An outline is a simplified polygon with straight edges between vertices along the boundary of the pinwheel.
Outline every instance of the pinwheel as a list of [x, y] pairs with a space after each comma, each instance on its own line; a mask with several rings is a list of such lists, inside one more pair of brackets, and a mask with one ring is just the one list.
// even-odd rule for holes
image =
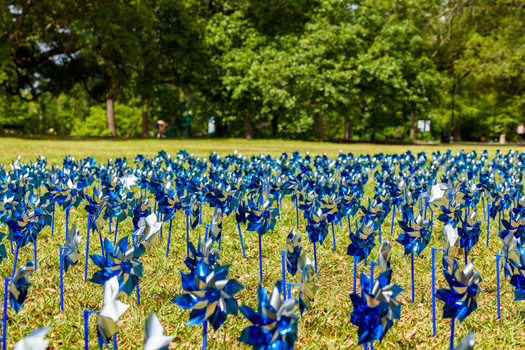
[[222, 218], [223, 220], [222, 210], [219, 208], [215, 208], [213, 215], [212, 214], [211, 227], [209, 231], [210, 235], [210, 237], [215, 241], [219, 241], [220, 243], [222, 232]]
[[182, 287], [187, 292], [172, 300], [176, 304], [182, 308], [191, 310], [188, 326], [203, 324], [203, 344], [206, 344], [207, 322], [216, 330], [226, 321], [228, 314], [237, 315], [238, 311], [238, 304], [234, 295], [244, 288], [239, 282], [230, 279], [226, 279], [229, 271], [229, 265], [209, 265], [205, 259], [196, 260], [195, 268], [186, 274], [181, 271]]
[[394, 284], [389, 284], [388, 278], [385, 273], [379, 275], [376, 281], [372, 284], [369, 278], [363, 273], [361, 275], [361, 296], [355, 292], [349, 295], [353, 305], [353, 310], [350, 316], [350, 322], [358, 327], [358, 344], [368, 343], [377, 340], [382, 340], [385, 335], [393, 325], [394, 320], [399, 319], [401, 312], [401, 304], [396, 298], [398, 294], [403, 291], [400, 287]]
[[302, 248], [301, 243], [301, 236], [293, 228], [288, 235], [286, 241], [286, 268], [289, 273], [294, 277], [298, 269], [298, 262], [301, 255]]
[[170, 188], [167, 193], [162, 199], [159, 203], [159, 212], [162, 214], [163, 222], [170, 221], [167, 246], [166, 257], [168, 257], [169, 253], [169, 249], [171, 238], [171, 234], [173, 218], [176, 213], [185, 209], [187, 205], [185, 201], [185, 197], [182, 190], [175, 190]]
[[141, 218], [138, 223], [138, 228], [132, 236], [136, 238], [134, 244], [136, 246], [140, 246], [145, 253], [149, 254], [155, 247], [159, 245], [162, 239], [159, 233], [161, 229], [162, 223], [157, 221], [157, 218], [155, 214], [150, 214], [149, 216]]
[[131, 306], [122, 303], [119, 299], [119, 290], [120, 292], [118, 277], [113, 277], [104, 282], [103, 306], [99, 314], [97, 325], [97, 333], [99, 346], [100, 348], [107, 347], [112, 337], [116, 341], [114, 337], [118, 331], [117, 321], [126, 311]]
[[447, 270], [454, 266], [459, 267], [460, 260], [464, 249], [460, 247], [460, 242], [459, 238], [458, 229], [450, 224], [448, 224], [443, 227], [442, 241], [445, 252], [442, 257], [442, 261], [444, 269]]
[[10, 286], [10, 291], [9, 298], [11, 307], [18, 313], [22, 306], [27, 296], [28, 289], [30, 285], [29, 276], [33, 273], [34, 269], [34, 262], [30, 261], [21, 267], [16, 273], [12, 279]]
[[505, 229], [500, 232], [499, 237], [503, 239], [509, 234], [512, 234], [519, 242], [519, 244], [523, 246], [525, 243], [525, 221], [520, 214], [514, 215], [512, 211], [509, 214], [509, 220], [503, 219], [502, 222]]
[[139, 278], [142, 277], [142, 262], [138, 260], [144, 251], [142, 248], [134, 246], [128, 249], [128, 235], [119, 241], [117, 245], [113, 248], [113, 244], [106, 238], [104, 242], [105, 248], [105, 256], [97, 255], [90, 255], [91, 261], [101, 269], [93, 275], [90, 281], [97, 284], [104, 285], [106, 281], [114, 277], [118, 278], [120, 291], [124, 291], [129, 296], [133, 290], [138, 286]]
[[324, 241], [328, 233], [328, 226], [326, 214], [322, 210], [321, 208], [319, 208], [304, 213], [307, 214], [307, 221], [308, 223], [306, 228], [309, 238], [309, 242], [313, 243], [314, 257], [315, 269], [317, 274], [317, 265], [316, 244], [318, 243], [322, 244]]
[[257, 312], [250, 307], [245, 305], [240, 307], [242, 313], [246, 319], [253, 324], [244, 329], [239, 337], [239, 341], [248, 345], [257, 350], [275, 349], [276, 350], [287, 350], [292, 348], [297, 338], [297, 327], [299, 316], [293, 312], [296, 301], [293, 297], [282, 302], [280, 295], [282, 292], [282, 284], [279, 280], [275, 284], [269, 298], [266, 289], [261, 285], [259, 285], [258, 292], [258, 308]]
[[163, 327], [155, 313], [152, 310], [145, 322], [144, 329], [144, 350], [168, 350], [170, 344], [174, 337], [165, 335]]
[[241, 223], [246, 224], [248, 216], [249, 210], [247, 206], [243, 200], [239, 199], [237, 201], [238, 205], [235, 214], [236, 221], [240, 239], [241, 246], [243, 254], [243, 257], [246, 258], [245, 252], [240, 225]]
[[357, 270], [357, 265], [359, 262], [364, 260], [366, 266], [366, 258], [370, 255], [371, 251], [375, 245], [375, 234], [373, 227], [373, 222], [371, 221], [368, 222], [362, 221], [360, 225], [355, 234], [351, 233], [350, 236], [351, 243], [348, 247], [347, 251], [347, 255], [354, 257], [354, 291], [356, 290]]
[[49, 330], [49, 326], [45, 328], [37, 328], [24, 338], [18, 341], [14, 346], [13, 350], [44, 350], [48, 347], [50, 340], [44, 339], [47, 334]]
[[307, 255], [303, 252], [298, 262], [298, 270], [300, 273], [300, 287], [299, 304], [301, 316], [302, 316], [305, 309], [310, 311], [312, 307], [312, 302], [313, 302], [318, 289], [318, 287], [315, 282], [316, 278], [315, 272], [310, 260]]
[[264, 201], [262, 194], [260, 194], [256, 203], [251, 199], [249, 199], [249, 211], [247, 219], [248, 220], [247, 231], [256, 232], [258, 233], [259, 241], [259, 249], [260, 281], [262, 282], [263, 278], [262, 261], [262, 246], [261, 237], [269, 231], [274, 229], [276, 222], [276, 217], [278, 214], [278, 209], [271, 206], [271, 202], [268, 200]]
[[470, 262], [461, 270], [454, 265], [450, 273], [448, 270], [442, 270], [450, 289], [439, 289], [436, 294], [437, 298], [445, 303], [443, 309], [443, 318], [451, 318], [451, 344], [450, 348], [453, 349], [454, 322], [457, 317], [461, 322], [477, 308], [477, 297], [483, 291], [479, 285], [481, 278], [479, 272], [475, 271], [472, 262]]
[[383, 203], [375, 201], [371, 206], [369, 198], [368, 209], [361, 205], [361, 209], [363, 212], [364, 216], [366, 216], [367, 220], [371, 220], [374, 224], [374, 231], [378, 232], [379, 238], [379, 243], [381, 243], [381, 225], [388, 214], [389, 210], [390, 210], [388, 206], [385, 209]]
[[325, 207], [323, 211], [326, 216], [327, 222], [331, 223], [332, 229], [333, 239], [334, 251], [336, 251], [336, 247], [335, 234], [334, 224], [341, 222], [341, 214], [339, 209], [341, 201], [339, 197], [334, 194], [329, 196], [327, 200], [323, 199], [322, 203], [323, 203]]
[[392, 276], [391, 263], [391, 246], [388, 240], [385, 240], [380, 247], [378, 256], [379, 264], [381, 271], [381, 272], [388, 280], [389, 284]]
[[198, 247], [198, 251], [195, 247], [191, 241], [190, 244], [190, 248], [191, 256], [188, 256], [185, 261], [185, 265], [187, 266], [190, 271], [194, 271], [197, 266], [197, 262], [203, 260], [205, 264], [206, 264], [212, 267], [218, 264], [219, 254], [219, 250], [213, 248], [214, 241], [209, 237], [205, 242], [201, 242], [201, 239], [199, 235]]
[[481, 230], [479, 226], [479, 220], [476, 219], [476, 212], [472, 211], [462, 222], [462, 227], [460, 227], [458, 231], [460, 238], [460, 245], [464, 248], [465, 254], [465, 265], [467, 261], [467, 255], [468, 253], [478, 241]]
[[64, 246], [59, 248], [60, 262], [60, 303], [61, 311], [62, 313], [64, 308], [63, 303], [63, 275], [65, 269], [66, 273], [69, 267], [76, 265], [79, 259], [78, 247], [81, 240], [81, 236], [75, 226], [73, 225], [70, 232], [67, 240]]
[[68, 235], [68, 224], [70, 209], [73, 207], [77, 207], [83, 201], [84, 197], [83, 189], [78, 182], [74, 182], [69, 178], [66, 183], [64, 188], [57, 186], [45, 185], [55, 202], [61, 204], [62, 208], [66, 211], [66, 240]]
[[410, 253], [411, 259], [412, 296], [412, 302], [415, 302], [414, 279], [414, 253], [420, 255], [427, 245], [430, 240], [431, 236], [430, 228], [432, 223], [428, 220], [423, 220], [420, 213], [415, 219], [411, 207], [404, 207], [403, 214], [403, 221], [399, 221], [399, 225], [403, 231], [399, 236], [396, 241], [400, 244], [404, 246], [404, 252], [407, 257]]
[[13, 265], [13, 271], [12, 276], [14, 276], [16, 270], [19, 251], [19, 249], [23, 247], [29, 243], [33, 243], [34, 247], [35, 270], [36, 268], [36, 263], [37, 251], [36, 247], [37, 237], [38, 233], [43, 229], [43, 224], [34, 220], [34, 212], [30, 212], [26, 210], [22, 212], [14, 212], [14, 218], [8, 221], [9, 230], [8, 239], [16, 243], [15, 261]]

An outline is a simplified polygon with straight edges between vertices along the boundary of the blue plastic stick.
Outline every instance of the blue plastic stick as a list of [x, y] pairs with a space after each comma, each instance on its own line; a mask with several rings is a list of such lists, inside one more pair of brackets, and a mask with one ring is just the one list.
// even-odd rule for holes
[[487, 249], [489, 246], [489, 237], [490, 219], [490, 212], [489, 214], [490, 207], [490, 203], [487, 203], [487, 213], [488, 211], [487, 220], [487, 230], [486, 245]]
[[353, 287], [353, 291], [355, 294], [356, 290], [356, 286], [357, 272], [357, 261], [355, 257], [354, 258], [354, 272]]
[[60, 267], [60, 304], [61, 312], [62, 314], [64, 310], [63, 299], [63, 251], [67, 249], [66, 247], [59, 247]]
[[91, 215], [88, 215], [87, 233], [86, 244], [85, 264], [85, 274], [84, 279], [85, 283], [87, 279], [87, 274], [89, 258], [89, 239], [90, 233], [91, 219]]
[[260, 281], [262, 284], [263, 278], [262, 259], [262, 248], [261, 239], [261, 235], [257, 235], [259, 236], [259, 256], [260, 274]]
[[296, 286], [301, 286], [301, 283], [286, 283], [286, 288], [288, 296], [288, 299], [292, 298], [291, 297], [291, 287]]
[[190, 243], [189, 236], [189, 214], [187, 209], [186, 211], [186, 227], [187, 245], [187, 257], [189, 257], [189, 241]]
[[94, 314], [98, 315], [100, 313], [97, 311], [85, 310], [83, 311], [84, 327], [84, 344], [85, 342], [84, 348], [85, 350], [89, 350], [89, 316], [90, 314]]
[[296, 217], [297, 226], [296, 224], [297, 231], [299, 228], [299, 221], [298, 208], [298, 204], [297, 195], [295, 198]]
[[333, 222], [331, 223], [332, 225], [333, 241], [334, 251], [336, 251], [336, 246], [335, 235], [334, 224]]
[[464, 249], [464, 253], [465, 259], [464, 257], [465, 261], [465, 265], [467, 265], [468, 259], [468, 253], [466, 247]]
[[166, 258], [168, 258], [169, 252], [170, 241], [171, 235], [172, 226], [173, 216], [170, 220], [169, 232], [168, 237], [167, 247], [166, 254]]
[[374, 266], [376, 265], [380, 265], [379, 262], [373, 261], [370, 262], [371, 268], [370, 276], [371, 282], [371, 287], [370, 291], [372, 291], [374, 283]]
[[8, 303], [7, 305], [8, 296], [9, 284], [11, 280], [11, 278], [5, 277], [4, 282], [4, 296], [3, 311], [2, 332], [3, 336], [2, 337], [2, 350], [6, 350], [7, 324], [7, 309]]
[[209, 227], [209, 226], [208, 222], [206, 225], [205, 238], [204, 240], [206, 241], [207, 239]]
[[117, 217], [116, 226], [115, 224], [114, 240], [114, 246], [116, 243], [117, 238], [118, 230], [119, 221]]
[[451, 328], [450, 345], [450, 350], [454, 350], [454, 332], [455, 318], [451, 318]]
[[482, 205], [483, 209], [484, 221], [486, 218], [486, 212], [485, 207], [484, 192], [482, 195]]
[[244, 259], [246, 259], [245, 250], [244, 248], [242, 235], [240, 225], [238, 221], [237, 223], [238, 229], [240, 240], [242, 250]]
[[55, 216], [55, 209], [53, 205], [52, 221], [52, 237], [54, 236], [54, 232]]
[[499, 213], [498, 228], [498, 234], [502, 233], [501, 232], [501, 210]]
[[160, 233], [158, 234], [160, 234], [160, 238], [162, 238], [163, 220], [162, 222], [163, 218], [163, 214], [161, 213], [159, 213], [159, 221], [161, 221]]
[[140, 296], [139, 287], [139, 283], [137, 283], [136, 287], [136, 291], [138, 302], [139, 307], [140, 305]]
[[392, 216], [391, 231], [391, 236], [393, 235], [394, 221], [396, 213], [396, 206], [394, 203]]
[[314, 257], [315, 273], [317, 274], [318, 269], [317, 268], [317, 264], [316, 247], [316, 242], [314, 241], [313, 243]]
[[497, 254], [496, 257], [497, 264], [496, 268], [497, 274], [497, 311], [498, 319], [500, 319], [500, 281], [499, 262], [501, 257], [505, 258], [505, 255]]
[[286, 300], [286, 278], [285, 259], [285, 251], [283, 250], [281, 250], [282, 265], [283, 291], [283, 300]]
[[20, 249], [18, 242], [17, 245], [14, 262], [12, 274], [12, 277], [10, 278], [14, 278], [15, 273], [16, 271], [17, 263], [19, 252], [19, 247]]
[[435, 309], [436, 305], [435, 296], [435, 252], [438, 251], [445, 251], [448, 249], [440, 248], [431, 248], [432, 262], [432, 311], [433, 331], [433, 337], [437, 336], [436, 335], [436, 320]]
[[70, 211], [69, 207], [66, 211], [66, 227], [65, 238], [67, 242], [68, 234], [68, 223]]
[[381, 244], [381, 224], [379, 221], [379, 226], [378, 231], [379, 237], [378, 235], [379, 239], [379, 244]]
[[110, 215], [109, 220], [109, 229], [108, 236], [110, 236], [112, 232], [112, 218]]
[[412, 287], [412, 302], [413, 304], [415, 299], [414, 286], [414, 252], [411, 252], [411, 269]]
[[37, 271], [37, 242], [35, 239], [34, 246], [34, 253], [35, 267], [34, 271]]
[[207, 321], [206, 319], [203, 323], [203, 337], [202, 348], [203, 350], [207, 348]]

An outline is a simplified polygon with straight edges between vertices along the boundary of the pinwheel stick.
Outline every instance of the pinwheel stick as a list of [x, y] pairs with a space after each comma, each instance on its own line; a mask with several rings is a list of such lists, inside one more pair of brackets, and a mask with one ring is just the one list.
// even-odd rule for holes
[[[84, 322], [84, 344], [85, 342], [84, 348], [85, 350], [89, 350], [89, 315], [91, 314], [98, 315], [101, 313], [97, 311], [85, 310], [84, 310], [83, 314]], [[113, 336], [113, 350], [117, 350], [117, 334], [116, 332]]]
[[332, 224], [333, 242], [334, 250], [335, 251], [336, 251], [336, 247], [335, 234], [334, 225], [333, 220], [331, 224]]
[[442, 251], [444, 252], [448, 249], [440, 248], [431, 248], [432, 262], [432, 311], [433, 333], [433, 337], [437, 336], [436, 335], [436, 315], [435, 308], [436, 310], [435, 291], [435, 252], [438, 251]]
[[[489, 246], [489, 237], [490, 219], [490, 215], [489, 213], [487, 220], [487, 230], [486, 245], [487, 249]], [[487, 211], [490, 212], [490, 203], [487, 203]]]
[[295, 203], [296, 215], [296, 227], [298, 231], [299, 228], [299, 223], [298, 206], [298, 200], [296, 195], [295, 199]]
[[89, 238], [90, 234], [91, 222], [92, 215], [88, 215], [87, 232], [86, 245], [85, 264], [85, 273], [84, 280], [86, 283], [87, 279], [87, 274], [89, 258]]
[[260, 274], [260, 280], [261, 284], [263, 280], [263, 276], [262, 259], [262, 249], [261, 236], [259, 233], [259, 256]]
[[465, 260], [465, 266], [468, 262], [468, 252], [466, 247], [464, 248], [464, 252], [465, 258], [464, 258]]
[[242, 234], [239, 222], [237, 222], [238, 229], [240, 240], [242, 250], [244, 259], [246, 259], [245, 251], [244, 247], [243, 242]]
[[207, 348], [207, 321], [206, 319], [203, 323], [203, 335], [202, 348], [203, 350]]
[[313, 244], [314, 256], [315, 273], [317, 274], [317, 262], [316, 247], [316, 243], [314, 240]]
[[208, 235], [209, 225], [207, 222], [206, 226], [205, 235], [204, 241], [206, 242]]
[[67, 209], [66, 210], [66, 227], [65, 238], [67, 241], [68, 235], [68, 224], [70, 212], [70, 208], [69, 208]]
[[414, 286], [414, 252], [411, 252], [411, 270], [412, 288], [412, 302], [413, 304], [415, 299]]
[[282, 274], [283, 280], [282, 278], [283, 284], [283, 301], [286, 300], [286, 288], [287, 290], [286, 278], [285, 259], [285, 251], [283, 250], [281, 250], [282, 270]]
[[500, 258], [505, 258], [505, 255], [499, 254], [497, 254], [496, 257], [496, 263], [497, 283], [497, 311], [498, 319], [500, 319], [500, 274], [499, 268], [500, 264], [499, 265]]
[[394, 203], [392, 214], [391, 231], [391, 236], [393, 235], [394, 221], [396, 214], [396, 206]]
[[140, 307], [140, 296], [139, 287], [139, 283], [137, 282], [136, 287], [136, 291], [138, 304]]
[[482, 193], [482, 205], [483, 209], [484, 221], [486, 218], [486, 213], [485, 206], [484, 193]]
[[116, 245], [117, 236], [118, 232], [118, 229], [119, 221], [117, 217], [116, 226], [115, 224], [114, 240], [114, 245]]
[[171, 236], [172, 226], [173, 216], [170, 220], [169, 231], [167, 244], [166, 257], [167, 258], [169, 254], [170, 240]]
[[54, 232], [55, 216], [55, 209], [53, 205], [52, 221], [52, 237], [54, 236]]
[[187, 245], [187, 257], [189, 257], [189, 213], [187, 209], [186, 212], [186, 227]]
[[68, 248], [64, 247], [60, 247], [59, 250], [59, 254], [60, 264], [59, 262], [60, 270], [60, 306], [61, 312], [62, 314], [64, 310], [63, 299], [63, 252]]
[[353, 287], [353, 292], [356, 293], [356, 288], [357, 272], [357, 261], [355, 257], [354, 258], [354, 270]]
[[7, 334], [7, 306], [8, 294], [9, 284], [11, 280], [11, 278], [7, 277], [4, 280], [4, 297], [3, 310], [2, 331], [2, 350], [6, 350], [6, 346], [7, 342], [6, 340]]
[[451, 328], [450, 345], [450, 350], [454, 350], [454, 332], [455, 318], [451, 318]]
[[20, 247], [18, 243], [16, 245], [16, 250], [14, 262], [13, 267], [12, 273], [12, 277], [13, 279], [16, 271], [17, 262], [19, 253], [19, 249]]
[[37, 243], [35, 239], [34, 246], [34, 253], [35, 267], [34, 271], [38, 270], [37, 269]]

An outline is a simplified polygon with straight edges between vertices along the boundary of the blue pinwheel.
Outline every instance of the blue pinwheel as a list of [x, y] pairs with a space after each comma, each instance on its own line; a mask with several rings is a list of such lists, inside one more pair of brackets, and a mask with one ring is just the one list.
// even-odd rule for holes
[[401, 303], [396, 299], [397, 295], [403, 291], [400, 287], [394, 284], [390, 284], [387, 273], [380, 274], [373, 286], [370, 280], [363, 272], [361, 275], [361, 295], [355, 293], [349, 294], [353, 305], [353, 310], [350, 316], [350, 322], [358, 327], [358, 344], [361, 344], [381, 340], [393, 325], [394, 320], [399, 319], [401, 312]]
[[405, 256], [416, 252], [419, 256], [421, 253], [429, 243], [431, 236], [431, 220], [424, 220], [419, 213], [416, 219], [410, 207], [403, 207], [403, 220], [398, 222], [403, 232], [399, 236], [396, 241], [404, 247]]
[[521, 245], [525, 244], [525, 221], [520, 214], [515, 215], [512, 211], [509, 214], [509, 220], [503, 219], [502, 222], [505, 228], [505, 230], [500, 231], [499, 237], [503, 239], [508, 235], [511, 234], [519, 241]]
[[260, 284], [258, 288], [258, 308], [257, 312], [250, 307], [245, 305], [241, 306], [241, 311], [245, 318], [253, 324], [244, 329], [239, 337], [239, 341], [250, 346], [255, 350], [288, 350], [292, 348], [297, 338], [297, 328], [299, 316], [294, 311], [294, 307], [296, 303], [295, 298], [290, 298], [283, 302], [281, 298], [282, 292], [282, 281], [277, 281], [274, 286], [271, 294], [269, 298], [266, 289]]
[[104, 245], [105, 256], [97, 255], [90, 255], [91, 260], [101, 269], [93, 275], [90, 281], [97, 284], [102, 285], [107, 281], [113, 277], [118, 277], [120, 291], [124, 291], [129, 296], [138, 283], [143, 274], [142, 267], [142, 262], [138, 260], [145, 250], [140, 246], [131, 246], [128, 250], [128, 235], [119, 241], [115, 247], [107, 238], [105, 238]]
[[276, 218], [278, 215], [278, 208], [270, 206], [272, 203], [268, 200], [264, 201], [262, 194], [258, 198], [257, 202], [255, 202], [251, 199], [248, 200], [249, 208], [249, 212], [247, 217], [248, 223], [247, 227], [247, 231], [257, 232], [261, 236], [268, 232], [268, 231], [273, 230], [276, 224]]
[[182, 308], [190, 311], [190, 318], [187, 324], [188, 326], [204, 324], [207, 320], [216, 331], [226, 320], [228, 315], [237, 315], [238, 311], [238, 303], [234, 295], [244, 288], [237, 280], [226, 279], [228, 274], [230, 265], [225, 265], [221, 266], [217, 264], [212, 265], [205, 259], [198, 259], [195, 263], [195, 268], [187, 274], [181, 271], [182, 286], [185, 293], [172, 300], [176, 304]]
[[462, 227], [460, 227], [458, 231], [460, 238], [460, 243], [463, 248], [468, 252], [472, 249], [474, 245], [478, 242], [481, 231], [479, 224], [479, 220], [476, 220], [476, 212], [472, 211], [469, 216], [466, 216], [465, 220], [462, 220]]
[[356, 233], [350, 233], [350, 237], [351, 243], [347, 249], [347, 255], [353, 256], [356, 264], [366, 259], [370, 254], [372, 250], [375, 245], [375, 238], [376, 234], [373, 227], [373, 223], [371, 220], [367, 223], [363, 220], [360, 225]]
[[298, 269], [298, 262], [301, 255], [302, 248], [301, 243], [301, 237], [293, 228], [288, 235], [286, 241], [286, 257], [285, 255], [287, 270], [294, 277]]
[[452, 266], [452, 271], [442, 270], [450, 289], [439, 289], [436, 294], [437, 298], [445, 303], [443, 307], [443, 318], [458, 318], [461, 322], [477, 308], [477, 297], [483, 291], [478, 283], [482, 282], [479, 272], [475, 271], [472, 262], [470, 262], [461, 270], [456, 266]]
[[29, 276], [33, 273], [34, 269], [34, 262], [30, 261], [21, 267], [14, 275], [10, 284], [10, 291], [9, 298], [11, 307], [18, 313], [22, 306], [27, 296], [28, 289], [30, 285]]

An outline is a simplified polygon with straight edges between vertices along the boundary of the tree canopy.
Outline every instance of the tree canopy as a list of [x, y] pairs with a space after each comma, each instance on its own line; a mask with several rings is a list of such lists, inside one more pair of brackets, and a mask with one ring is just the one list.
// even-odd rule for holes
[[[141, 128], [152, 127], [159, 118], [169, 123], [172, 135], [204, 135], [208, 118], [215, 115], [218, 136], [333, 140], [436, 139], [452, 130], [456, 140], [496, 139], [503, 133], [514, 140], [516, 126], [525, 120], [525, 36], [523, 0], [425, 0], [111, 0], [5, 0], [0, 5], [0, 125], [24, 124], [26, 133], [41, 134], [106, 136], [140, 136]], [[431, 120], [432, 132], [417, 133], [417, 120]], [[187, 106], [180, 101], [194, 101], [190, 125], [184, 123]]]

